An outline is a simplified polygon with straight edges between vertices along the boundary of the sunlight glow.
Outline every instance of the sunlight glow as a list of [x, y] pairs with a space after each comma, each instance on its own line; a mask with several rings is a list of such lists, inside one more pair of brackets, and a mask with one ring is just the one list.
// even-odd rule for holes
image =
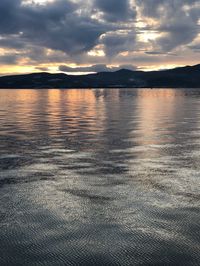
[[22, 5], [46, 5], [51, 2], [54, 2], [56, 0], [23, 0], [22, 3]]
[[105, 56], [105, 54], [103, 50], [92, 50], [88, 52], [88, 55], [93, 56], [101, 57]]
[[146, 42], [153, 41], [157, 39], [159, 36], [160, 38], [160, 34], [158, 32], [154, 31], [145, 31], [141, 33], [139, 37], [140, 40]]

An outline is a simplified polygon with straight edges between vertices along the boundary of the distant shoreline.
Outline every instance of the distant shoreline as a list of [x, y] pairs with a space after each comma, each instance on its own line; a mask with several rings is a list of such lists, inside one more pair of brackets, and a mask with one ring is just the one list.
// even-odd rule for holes
[[63, 89], [85, 89], [92, 88], [97, 89], [102, 88], [109, 89], [138, 88], [200, 88], [200, 64], [198, 65], [181, 67], [167, 70], [146, 72], [142, 71], [132, 71], [127, 69], [123, 69], [113, 72], [100, 72], [95, 74], [81, 75], [69, 75], [61, 73], [53, 74], [45, 72], [28, 74], [23, 75], [5, 76], [0, 77], [0, 88], [5, 89], [27, 89], [25, 88], [34, 89], [50, 89], [54, 88]]
[[138, 90], [144, 89], [149, 90], [155, 90], [170, 89], [179, 90], [177, 89], [193, 90], [193, 89], [197, 90], [199, 89], [200, 91], [200, 87], [171, 87], [167, 86], [169, 87], [153, 87], [155, 88], [147, 87], [112, 87], [94, 87], [92, 88], [88, 87], [82, 88], [77, 87], [67, 88], [44, 88], [24, 88], [0, 88], [0, 90], [97, 90], [101, 89], [112, 90], [123, 90], [127, 89]]

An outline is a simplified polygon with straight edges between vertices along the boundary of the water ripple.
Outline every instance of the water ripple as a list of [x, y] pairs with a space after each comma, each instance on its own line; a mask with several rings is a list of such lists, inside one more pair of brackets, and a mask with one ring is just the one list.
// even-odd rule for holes
[[158, 265], [191, 266], [200, 265], [200, 226], [199, 222], [200, 190], [200, 151], [200, 94], [199, 90], [163, 89], [150, 90], [126, 89], [93, 89], [88, 90], [0, 90], [0, 250], [0, 266], [30, 265], [60, 265]]

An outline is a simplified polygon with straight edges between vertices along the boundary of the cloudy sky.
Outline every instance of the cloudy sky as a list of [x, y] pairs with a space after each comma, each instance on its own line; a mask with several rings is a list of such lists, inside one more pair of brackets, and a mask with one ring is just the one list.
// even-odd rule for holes
[[185, 65], [191, 65], [200, 63], [200, 0], [0, 0], [0, 74], [23, 73], [45, 71], [53, 72], [80, 73], [96, 72], [105, 70], [112, 71], [120, 68], [139, 69], [147, 70], [168, 68]]

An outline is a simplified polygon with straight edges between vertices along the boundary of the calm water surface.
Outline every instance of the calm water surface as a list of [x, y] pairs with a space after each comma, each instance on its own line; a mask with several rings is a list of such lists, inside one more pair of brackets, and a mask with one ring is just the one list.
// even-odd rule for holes
[[0, 265], [30, 265], [177, 265], [200, 265], [200, 90], [162, 89], [152, 90], [144, 89], [104, 89], [94, 90], [0, 90]]

